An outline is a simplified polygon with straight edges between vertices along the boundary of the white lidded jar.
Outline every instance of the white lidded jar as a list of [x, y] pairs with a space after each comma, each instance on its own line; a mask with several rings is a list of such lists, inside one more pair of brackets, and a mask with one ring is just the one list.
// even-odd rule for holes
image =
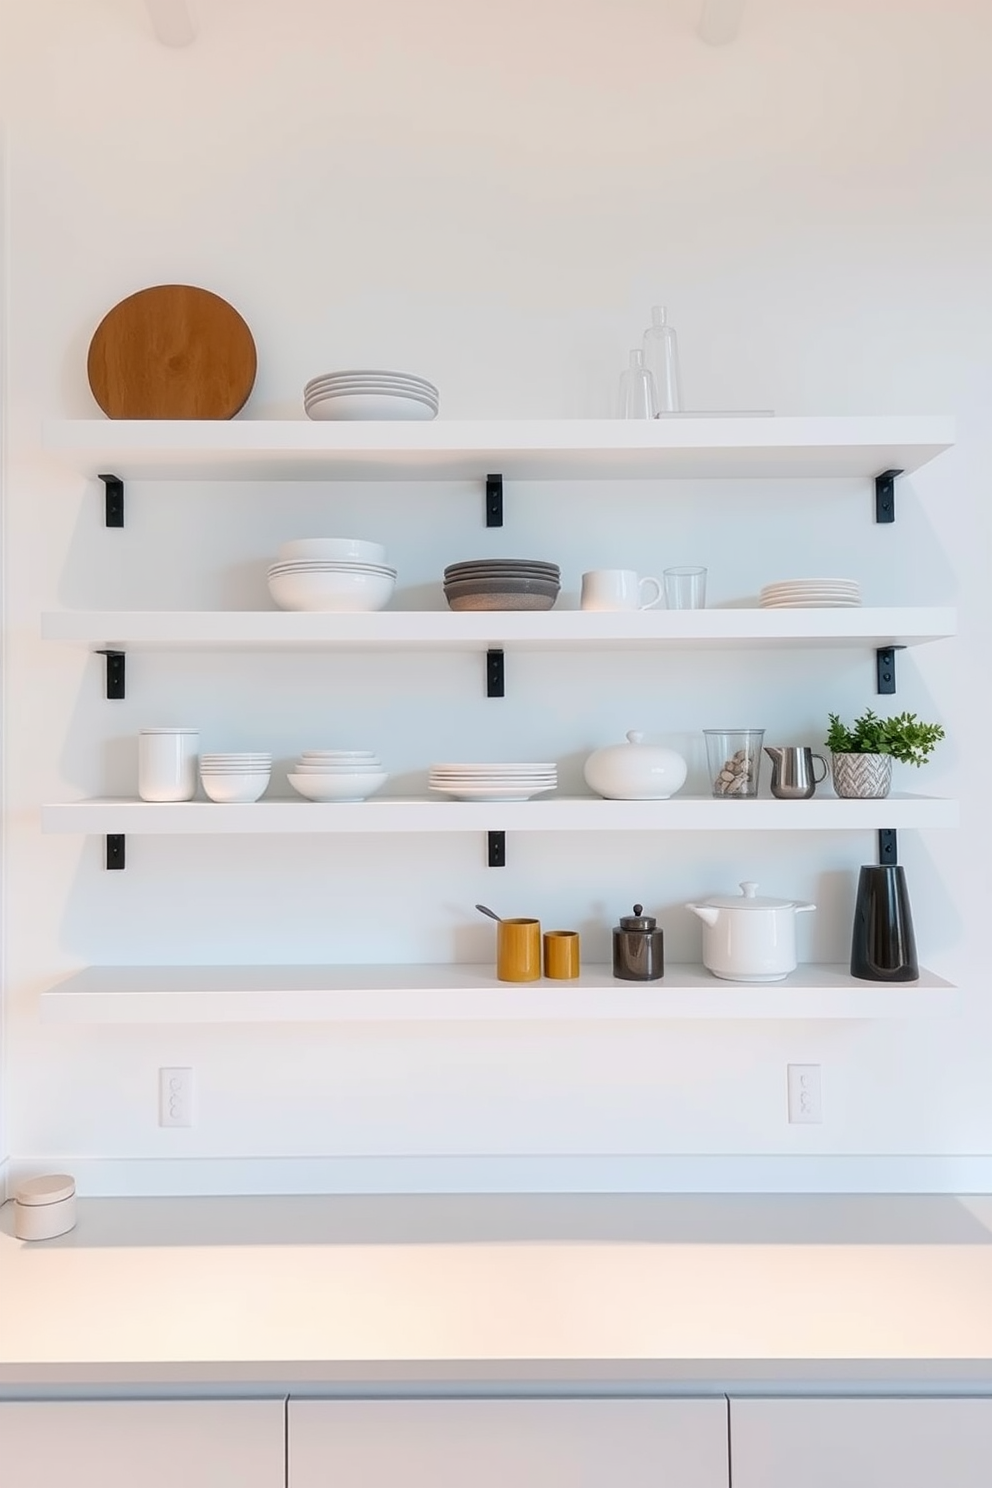
[[76, 1223], [75, 1181], [71, 1176], [63, 1174], [49, 1174], [23, 1180], [17, 1185], [14, 1195], [14, 1228], [16, 1238], [29, 1241], [50, 1239], [69, 1232]]
[[757, 883], [745, 881], [740, 884], [740, 896], [713, 896], [705, 901], [685, 905], [703, 921], [703, 963], [710, 972], [719, 978], [742, 982], [761, 983], [782, 980], [797, 967], [795, 919], [797, 913], [815, 910], [816, 905], [808, 902], [757, 895]]
[[678, 791], [684, 783], [687, 772], [686, 760], [677, 752], [667, 747], [645, 744], [643, 732], [629, 731], [626, 736], [628, 743], [599, 748], [584, 763], [584, 778], [591, 789], [606, 799], [667, 799]]

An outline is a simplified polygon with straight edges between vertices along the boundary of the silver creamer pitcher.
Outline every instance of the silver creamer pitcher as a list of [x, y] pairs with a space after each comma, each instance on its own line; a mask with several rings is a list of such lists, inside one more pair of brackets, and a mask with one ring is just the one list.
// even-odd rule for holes
[[[813, 796], [816, 787], [827, 775], [827, 763], [821, 754], [815, 754], [808, 746], [765, 746], [765, 752], [772, 761], [772, 775], [770, 787], [773, 796], [780, 799], [806, 799]], [[823, 768], [823, 774], [816, 776], [814, 761], [819, 761]]]

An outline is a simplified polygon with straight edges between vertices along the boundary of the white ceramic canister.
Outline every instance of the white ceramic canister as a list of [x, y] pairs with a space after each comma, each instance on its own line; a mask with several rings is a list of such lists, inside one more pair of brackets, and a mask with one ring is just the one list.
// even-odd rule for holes
[[138, 749], [138, 794], [142, 800], [150, 802], [172, 802], [192, 800], [196, 794], [199, 745], [199, 730], [192, 728], [152, 728], [139, 730]]
[[50, 1239], [66, 1233], [76, 1225], [76, 1212], [75, 1181], [71, 1176], [63, 1174], [51, 1174], [23, 1180], [14, 1191], [14, 1227], [16, 1239], [32, 1241]]
[[599, 749], [588, 757], [584, 765], [584, 777], [590, 788], [605, 799], [666, 799], [679, 790], [686, 778], [688, 764], [680, 754], [670, 748], [645, 744], [641, 732], [629, 731], [626, 736], [628, 742]]
[[703, 963], [716, 977], [741, 982], [764, 983], [783, 979], [797, 967], [795, 919], [797, 913], [815, 910], [816, 905], [805, 901], [757, 896], [757, 883], [745, 881], [740, 884], [742, 894], [738, 896], [712, 896], [704, 902], [686, 904], [703, 922]]

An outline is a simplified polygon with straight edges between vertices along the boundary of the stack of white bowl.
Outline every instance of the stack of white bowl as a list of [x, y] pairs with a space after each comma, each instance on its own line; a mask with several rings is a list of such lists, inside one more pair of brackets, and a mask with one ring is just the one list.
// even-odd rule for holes
[[394, 592], [397, 570], [385, 564], [385, 547], [381, 543], [351, 538], [313, 538], [292, 540], [281, 545], [276, 563], [270, 565], [267, 575], [270, 595], [280, 609], [299, 611], [371, 612], [384, 609]]
[[763, 586], [759, 598], [759, 606], [771, 608], [817, 608], [856, 607], [861, 604], [860, 586], [856, 581], [843, 578], [813, 578], [781, 581]]
[[522, 801], [557, 788], [557, 765], [553, 762], [523, 763], [447, 763], [431, 765], [429, 773], [429, 790], [467, 801]]
[[361, 369], [325, 374], [310, 380], [304, 388], [304, 406], [308, 417], [314, 420], [432, 420], [438, 415], [438, 390], [432, 383], [416, 375], [377, 369]]
[[377, 755], [371, 751], [305, 750], [301, 755], [288, 779], [294, 790], [309, 800], [322, 803], [362, 801], [380, 789], [388, 778]]
[[261, 752], [201, 753], [199, 765], [201, 783], [206, 794], [211, 800], [220, 803], [249, 803], [257, 801], [265, 791], [271, 775], [271, 754]]

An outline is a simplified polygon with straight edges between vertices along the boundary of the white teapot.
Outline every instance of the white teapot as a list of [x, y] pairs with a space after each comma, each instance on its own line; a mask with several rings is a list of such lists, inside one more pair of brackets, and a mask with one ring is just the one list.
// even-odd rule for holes
[[601, 748], [590, 755], [584, 763], [584, 778], [591, 789], [606, 799], [667, 799], [679, 790], [686, 778], [688, 764], [680, 754], [669, 748], [644, 744], [641, 731], [629, 731], [626, 736], [628, 743]]
[[704, 923], [702, 957], [704, 965], [714, 976], [733, 981], [760, 983], [782, 980], [797, 967], [795, 914], [816, 909], [813, 903], [757, 895], [757, 883], [746, 881], [740, 884], [742, 894], [735, 896], [713, 896], [700, 903], [689, 903], [685, 907], [693, 911]]

